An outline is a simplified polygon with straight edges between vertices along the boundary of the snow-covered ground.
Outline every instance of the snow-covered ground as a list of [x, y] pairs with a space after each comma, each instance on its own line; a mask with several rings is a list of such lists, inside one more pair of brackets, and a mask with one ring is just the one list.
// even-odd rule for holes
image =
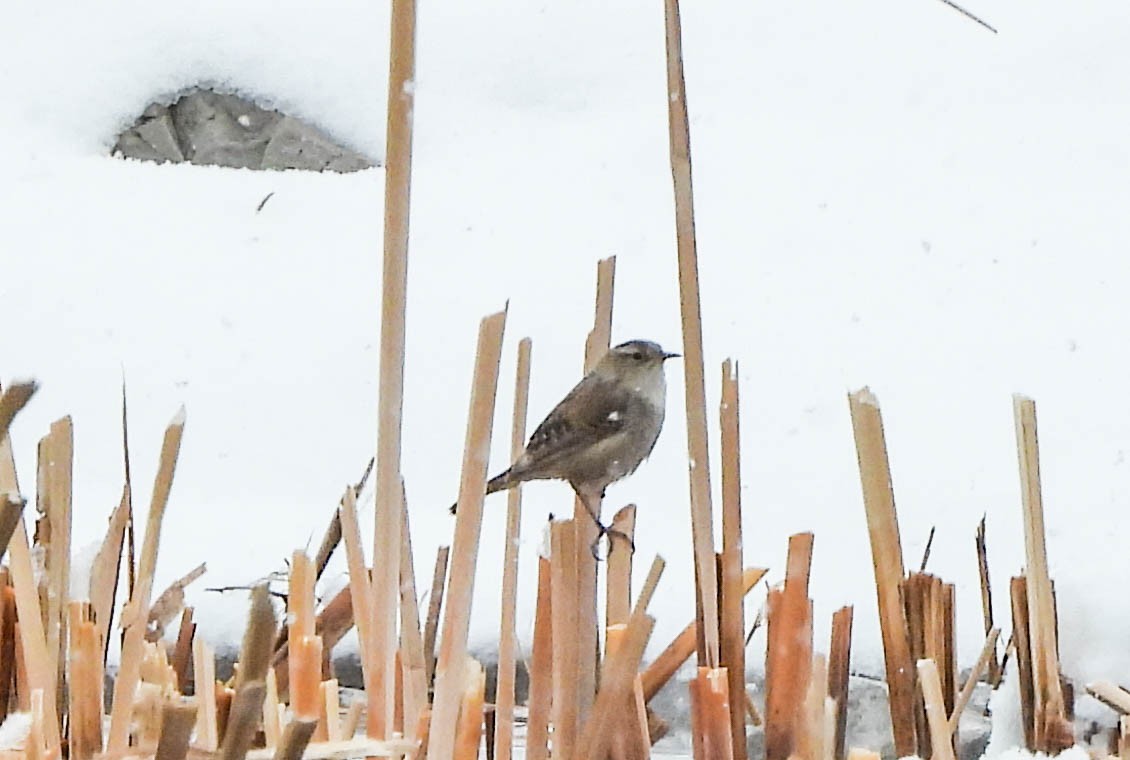
[[[710, 406], [717, 408], [720, 361], [740, 359], [747, 562], [781, 570], [789, 533], [816, 531], [812, 586], [821, 641], [834, 608], [856, 604], [855, 667], [878, 673], [880, 646], [846, 391], [870, 383], [883, 405], [905, 553], [916, 564], [931, 525], [938, 527], [930, 568], [958, 584], [958, 632], [964, 664], [982, 644], [973, 527], [986, 513], [997, 617], [1007, 621], [1007, 578], [1022, 568], [1023, 548], [1010, 393], [1020, 390], [1038, 399], [1049, 553], [1058, 592], [1064, 668], [1073, 678], [1127, 678], [1130, 600], [1107, 590], [1130, 566], [1116, 540], [1130, 508], [1128, 311], [1129, 15], [1116, 1], [982, 0], [968, 5], [1001, 30], [995, 36], [936, 0], [687, 3], [683, 10]], [[355, 480], [374, 449], [383, 173], [331, 176], [146, 165], [107, 158], [116, 133], [149, 103], [205, 80], [313, 120], [350, 145], [382, 155], [388, 7], [376, 2], [84, 3], [50, 0], [8, 7], [0, 34], [2, 172], [0, 176], [0, 377], [37, 376], [44, 388], [13, 428], [24, 493], [33, 493], [35, 440], [63, 413], [75, 417], [75, 546], [95, 541], [120, 493], [119, 382], [128, 379], [135, 491], [145, 504], [163, 427], [183, 402], [189, 417], [159, 563], [159, 586], [206, 559], [210, 573], [189, 592], [205, 636], [234, 641], [243, 623], [244, 598], [204, 593], [203, 586], [245, 583], [280, 567], [290, 549], [318, 542], [344, 485]], [[450, 540], [477, 319], [510, 303], [493, 462], [505, 466], [515, 343], [534, 337], [532, 424], [578, 379], [599, 257], [618, 255], [614, 340], [646, 336], [678, 349], [680, 333], [667, 136], [661, 3], [636, 1], [551, 3], [491, 1], [420, 4], [404, 461], [420, 575], [428, 578], [435, 546]], [[649, 464], [609, 493], [608, 507], [639, 502], [638, 556], [665, 555], [670, 566], [655, 604], [659, 647], [693, 614], [681, 369], [671, 371], [668, 425]], [[504, 499], [488, 501], [471, 636], [482, 645], [496, 636]], [[535, 551], [545, 513], [567, 511], [571, 495], [558, 483], [526, 489], [519, 630], [528, 636]]]

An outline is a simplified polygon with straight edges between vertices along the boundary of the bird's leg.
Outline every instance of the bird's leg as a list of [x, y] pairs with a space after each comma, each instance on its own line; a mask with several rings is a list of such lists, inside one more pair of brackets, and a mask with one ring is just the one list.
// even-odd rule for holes
[[614, 545], [612, 539], [618, 537], [627, 543], [631, 552], [635, 551], [634, 543], [630, 537], [622, 531], [607, 527], [599, 520], [599, 509], [603, 496], [603, 491], [595, 493], [587, 489], [578, 488], [574, 485], [574, 490], [597, 527], [598, 534], [590, 548], [595, 559], [601, 560], [599, 549], [600, 542], [606, 535], [609, 539], [609, 552], [611, 552]]

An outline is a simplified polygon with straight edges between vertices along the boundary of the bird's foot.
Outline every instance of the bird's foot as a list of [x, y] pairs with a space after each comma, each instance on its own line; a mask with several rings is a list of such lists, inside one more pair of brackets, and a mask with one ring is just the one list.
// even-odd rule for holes
[[[619, 539], [626, 543], [630, 552], [634, 554], [635, 548], [633, 540], [625, 533], [617, 529], [611, 528], [597, 522], [598, 533], [597, 537], [591, 545], [590, 550], [596, 560], [601, 561], [606, 560], [613, 550], [614, 544], [613, 539]], [[607, 537], [607, 551], [603, 551], [604, 541]]]

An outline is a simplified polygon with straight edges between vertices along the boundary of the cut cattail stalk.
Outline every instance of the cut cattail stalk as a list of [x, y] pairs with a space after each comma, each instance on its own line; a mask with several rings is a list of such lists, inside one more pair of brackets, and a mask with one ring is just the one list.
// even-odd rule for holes
[[10, 584], [9, 570], [0, 567], [0, 723], [7, 717], [13, 694], [17, 648], [15, 638], [16, 607], [14, 590]]
[[[364, 702], [358, 699], [350, 703], [345, 716], [342, 720], [342, 727], [341, 731], [343, 738], [348, 739], [352, 738], [357, 732], [364, 706]], [[417, 721], [417, 729], [421, 723]], [[427, 709], [425, 706], [425, 713]]]
[[485, 683], [485, 673], [481, 665], [472, 658], [467, 657], [465, 665], [464, 686], [455, 740], [453, 760], [477, 760], [482, 736]]
[[972, 695], [977, 683], [988, 666], [995, 659], [996, 645], [1000, 632], [998, 628], [992, 628], [986, 639], [979, 657], [969, 674], [968, 678], [956, 700], [948, 722], [950, 734], [956, 734], [960, 721], [961, 716]]
[[268, 670], [265, 681], [266, 688], [262, 712], [263, 712], [262, 721], [266, 748], [273, 748], [277, 746], [281, 738], [282, 728], [280, 717], [280, 706], [274, 668]]
[[400, 700], [398, 704], [401, 715], [400, 731], [409, 739], [413, 739], [419, 716], [428, 704], [428, 687], [426, 677], [426, 659], [420, 625], [409, 517], [406, 498], [402, 481], [401, 516], [402, 538], [400, 555], [401, 565], [399, 576], [400, 604]]
[[373, 589], [373, 619], [370, 659], [374, 666], [368, 718], [370, 737], [387, 738], [394, 712], [395, 653], [397, 649], [396, 620], [399, 603], [397, 578], [400, 566], [401, 526], [401, 436], [403, 401], [410, 195], [412, 159], [412, 116], [414, 105], [416, 0], [393, 0], [391, 6], [389, 79], [387, 93], [386, 150], [380, 353], [378, 433], [376, 460], [376, 501], [374, 555], [382, 558], [374, 566]]
[[1029, 637], [1031, 649], [1035, 722], [1033, 737], [1037, 750], [1053, 753], [1065, 748], [1053, 743], [1066, 726], [1066, 706], [1060, 682], [1056, 625], [1051, 583], [1048, 571], [1041, 489], [1035, 403], [1030, 399], [1016, 394], [1013, 399], [1024, 520], [1029, 628]]
[[335, 742], [340, 741], [344, 738], [341, 728], [340, 719], [340, 698], [338, 681], [334, 678], [319, 683], [319, 727], [315, 734], [325, 733], [325, 741]]
[[552, 620], [551, 561], [541, 556], [538, 561], [538, 590], [536, 602], [530, 670], [526, 742], [526, 760], [548, 760], [549, 719], [552, 701]]
[[[22, 522], [16, 528], [8, 547], [11, 574], [15, 592], [18, 618], [18, 657], [26, 674], [26, 678], [17, 678], [17, 685], [23, 684], [22, 691], [29, 696], [35, 691], [40, 691], [43, 708], [46, 714], [56, 715], [55, 686], [52, 676], [40, 612], [39, 597], [34, 578], [30, 551], [24, 526]], [[45, 723], [46, 739], [51, 752], [58, 746], [58, 722], [53, 719]]]
[[123, 546], [130, 517], [129, 486], [125, 485], [120, 501], [111, 515], [105, 537], [91, 567], [89, 592], [99, 639], [103, 644], [103, 664], [105, 664], [114, 612], [113, 602], [117, 589]]
[[[494, 757], [500, 760], [510, 760], [512, 751], [516, 656], [518, 648], [515, 623], [517, 588], [520, 528], [521, 490], [520, 486], [508, 490], [507, 516], [503, 566], [498, 669], [495, 703], [495, 716]], [[528, 337], [519, 341], [511, 434], [511, 461], [516, 460], [524, 451], [529, 390], [532, 341]]]
[[575, 544], [577, 537], [573, 520], [556, 520], [551, 523], [551, 559], [553, 632], [552, 638], [553, 698], [552, 714], [553, 734], [553, 757], [573, 760], [579, 723], [576, 673], [579, 643], [575, 634], [577, 625], [576, 560]]
[[811, 674], [802, 705], [796, 740], [797, 747], [796, 754], [804, 758], [823, 758], [826, 753], [825, 744], [825, 712], [827, 700], [827, 659], [821, 654], [816, 654], [811, 661]]
[[[982, 516], [975, 533], [975, 545], [977, 554], [983, 618], [985, 635], [989, 636], [994, 626], [993, 617], [991, 588], [987, 558], [986, 529], [986, 517]], [[989, 682], [994, 685], [998, 684], [1001, 676], [1001, 667], [994, 648], [988, 664]]]
[[288, 623], [291, 639], [295, 636], [311, 636], [315, 634], [314, 593], [315, 577], [309, 557], [302, 550], [296, 550], [292, 556], [289, 578], [289, 587], [287, 599]]
[[917, 668], [931, 736], [932, 760], [954, 760], [954, 753], [937, 666], [933, 659], [918, 660]]
[[7, 437], [10, 425], [16, 414], [21, 411], [36, 391], [38, 387], [34, 381], [23, 381], [14, 383], [0, 393], [0, 441]]
[[194, 608], [186, 607], [183, 611], [176, 641], [170, 663], [176, 675], [179, 690], [184, 691], [188, 680], [189, 665], [191, 661], [193, 640], [195, 635], [196, 625], [193, 621]]
[[[639, 676], [635, 675], [631, 692], [619, 729], [613, 731], [611, 742], [611, 755], [614, 760], [632, 760], [649, 756], [650, 740], [647, 730], [647, 711]], [[605, 657], [611, 657], [622, 645], [627, 628], [627, 624], [615, 624], [606, 629], [606, 644]]]
[[811, 533], [793, 535], [790, 539], [784, 588], [770, 590], [766, 656], [766, 712], [765, 743], [767, 760], [786, 760], [798, 747], [798, 741], [803, 731], [803, 705], [809, 682], [812, 653], [811, 600], [807, 597], [813, 538]]
[[[631, 584], [633, 551], [611, 551], [606, 561], [606, 627], [626, 623], [631, 610]], [[626, 535], [629, 541], [633, 541], [636, 518], [636, 506], [631, 504], [617, 511], [613, 518], [609, 532]]]
[[1091, 695], [1108, 706], [1124, 715], [1130, 714], [1130, 692], [1108, 681], [1094, 681], [1086, 684], [1086, 690]]
[[1032, 752], [1035, 748], [1035, 737], [1034, 728], [1035, 722], [1032, 651], [1029, 641], [1029, 602], [1026, 577], [1020, 576], [1011, 578], [1010, 584], [1014, 650], [1016, 658], [1021, 704], [1021, 712], [1024, 729], [1026, 748]]
[[[644, 696], [647, 701], [651, 700], [675, 674], [682, 665], [695, 651], [697, 635], [697, 624], [692, 620], [648, 666], [641, 675]], [[768, 571], [762, 568], [747, 568], [743, 574], [743, 593], [748, 594]]]
[[371, 693], [376, 665], [370, 658], [372, 651], [371, 637], [372, 597], [370, 578], [362, 548], [356, 507], [356, 494], [353, 488], [347, 488], [339, 506], [339, 514], [350, 579], [349, 588], [354, 621], [357, 629], [359, 653], [362, 666], [362, 674], [366, 694]]
[[286, 726], [281, 740], [273, 756], [274, 760], [302, 760], [304, 752], [313, 734], [318, 722], [316, 718], [297, 717]]
[[189, 701], [178, 700], [165, 702], [162, 706], [160, 739], [156, 749], [155, 760], [184, 760], [188, 752], [190, 739], [196, 720], [197, 706]]
[[67, 601], [69, 596], [72, 519], [71, 510], [73, 451], [73, 424], [68, 416], [51, 423], [49, 434], [40, 441], [40, 467], [37, 506], [41, 514], [36, 533], [36, 542], [43, 551], [46, 574], [46, 590], [45, 631], [47, 648], [58, 699], [65, 693], [65, 660], [63, 656], [67, 637]]
[[678, 0], [665, 0], [667, 85], [668, 103], [669, 147], [675, 198], [676, 230], [683, 339], [683, 362], [685, 377], [685, 401], [690, 469], [690, 498], [698, 603], [702, 610], [704, 650], [699, 665], [717, 667], [719, 660], [718, 588], [714, 544], [706, 412], [706, 400], [700, 299], [694, 217], [691, 151], [682, 49], [680, 12]]
[[232, 699], [224, 732], [220, 756], [221, 760], [243, 760], [254, 738], [262, 712], [266, 688], [264, 681], [244, 681]]
[[564, 757], [589, 758], [604, 757], [610, 748], [613, 731], [618, 726], [632, 692], [632, 685], [636, 677], [643, 652], [654, 626], [654, 619], [644, 613], [644, 608], [637, 603], [636, 611], [632, 614], [622, 641], [616, 652], [607, 658], [603, 670], [600, 690], [595, 699], [593, 710], [580, 735], [575, 753]]
[[[573, 548], [575, 555], [576, 632], [572, 635], [576, 638], [576, 669], [572, 680], [578, 726], [587, 719], [596, 692], [598, 661], [597, 562], [590, 549], [598, 538], [597, 524], [589, 516], [588, 508], [578, 496], [574, 501], [573, 526], [576, 531], [576, 539]], [[584, 355], [584, 372], [590, 371], [608, 350], [611, 331], [615, 269], [615, 256], [598, 261], [596, 302], [593, 327], [586, 339]], [[610, 552], [616, 552], [610, 543]]]
[[853, 619], [853, 607], [847, 605], [834, 613], [832, 621], [830, 653], [828, 663], [828, 696], [835, 701], [835, 729], [832, 745], [825, 749], [837, 760], [844, 757], [844, 750], [850, 665], [851, 638]]
[[122, 623], [127, 627], [122, 646], [121, 663], [115, 683], [107, 748], [112, 752], [124, 752], [128, 747], [130, 719], [134, 697], [138, 682], [140, 662], [143, 653], [161, 528], [172, 484], [185, 423], [185, 415], [183, 407], [166, 430], [139, 562], [137, 581], [129, 605], [122, 615]]
[[315, 636], [293, 636], [289, 639], [291, 643], [290, 666], [290, 682], [291, 708], [296, 716], [304, 718], [317, 719], [321, 711], [319, 692], [321, 680], [322, 650], [322, 638]]
[[481, 321], [459, 495], [451, 560], [450, 584], [443, 624], [442, 644], [436, 664], [434, 696], [429, 734], [428, 760], [449, 760], [454, 752], [455, 730], [462, 693], [462, 678], [481, 529], [483, 504], [502, 343], [506, 312], [499, 312]]
[[70, 602], [68, 606], [70, 636], [68, 682], [70, 739], [69, 744], [69, 757], [73, 760], [87, 760], [102, 750], [102, 705], [103, 687], [101, 650], [94, 623], [89, 620], [89, 604], [80, 602]]
[[215, 675], [215, 660], [213, 650], [198, 636], [194, 641], [193, 654], [193, 667], [195, 696], [197, 708], [197, 718], [195, 736], [195, 747], [206, 752], [215, 752], [219, 746], [219, 727], [216, 702]]
[[24, 508], [26, 504], [25, 500], [16, 493], [5, 492], [0, 494], [0, 542], [0, 546], [7, 547], [14, 531], [21, 521]]
[[427, 681], [429, 685], [433, 683], [436, 656], [435, 645], [445, 587], [446, 574], [449, 557], [450, 547], [446, 546], [440, 546], [437, 551], [426, 619], [424, 627], [424, 646], [426, 661], [426, 669]]
[[746, 760], [745, 712], [743, 708], [745, 689], [745, 668], [743, 561], [741, 501], [738, 364], [728, 359], [722, 364], [722, 395], [720, 407], [722, 458], [722, 548], [719, 577], [721, 591], [720, 652], [721, 662], [728, 674], [728, 682], [732, 743], [732, 755], [735, 760]]
[[907, 624], [899, 590], [904, 574], [904, 566], [887, 451], [878, 400], [868, 388], [849, 394], [849, 402], [872, 552], [889, 695], [889, 701], [896, 754], [901, 757], [915, 754], [917, 750], [914, 726], [915, 698], [914, 672], [907, 634]]
[[53, 752], [49, 753], [45, 745], [45, 724], [54, 723], [54, 720], [45, 720], [44, 707], [44, 693], [39, 689], [33, 689], [30, 696], [30, 705], [31, 721], [30, 728], [25, 745], [25, 753], [28, 760], [46, 760], [49, 755], [54, 756]]
[[[692, 741], [695, 748], [695, 757], [729, 760], [733, 758], [733, 739], [731, 729], [728, 674], [725, 668], [709, 668], [699, 667], [696, 678], [690, 682], [692, 729]], [[743, 729], [742, 741], [746, 740]]]

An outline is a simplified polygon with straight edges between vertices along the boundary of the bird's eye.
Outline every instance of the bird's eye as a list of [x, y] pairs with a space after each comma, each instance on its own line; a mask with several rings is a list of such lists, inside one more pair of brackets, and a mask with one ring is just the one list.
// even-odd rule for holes
[[642, 361], [644, 357], [642, 353], [638, 351], [636, 351], [631, 354], [631, 358], [636, 361]]

